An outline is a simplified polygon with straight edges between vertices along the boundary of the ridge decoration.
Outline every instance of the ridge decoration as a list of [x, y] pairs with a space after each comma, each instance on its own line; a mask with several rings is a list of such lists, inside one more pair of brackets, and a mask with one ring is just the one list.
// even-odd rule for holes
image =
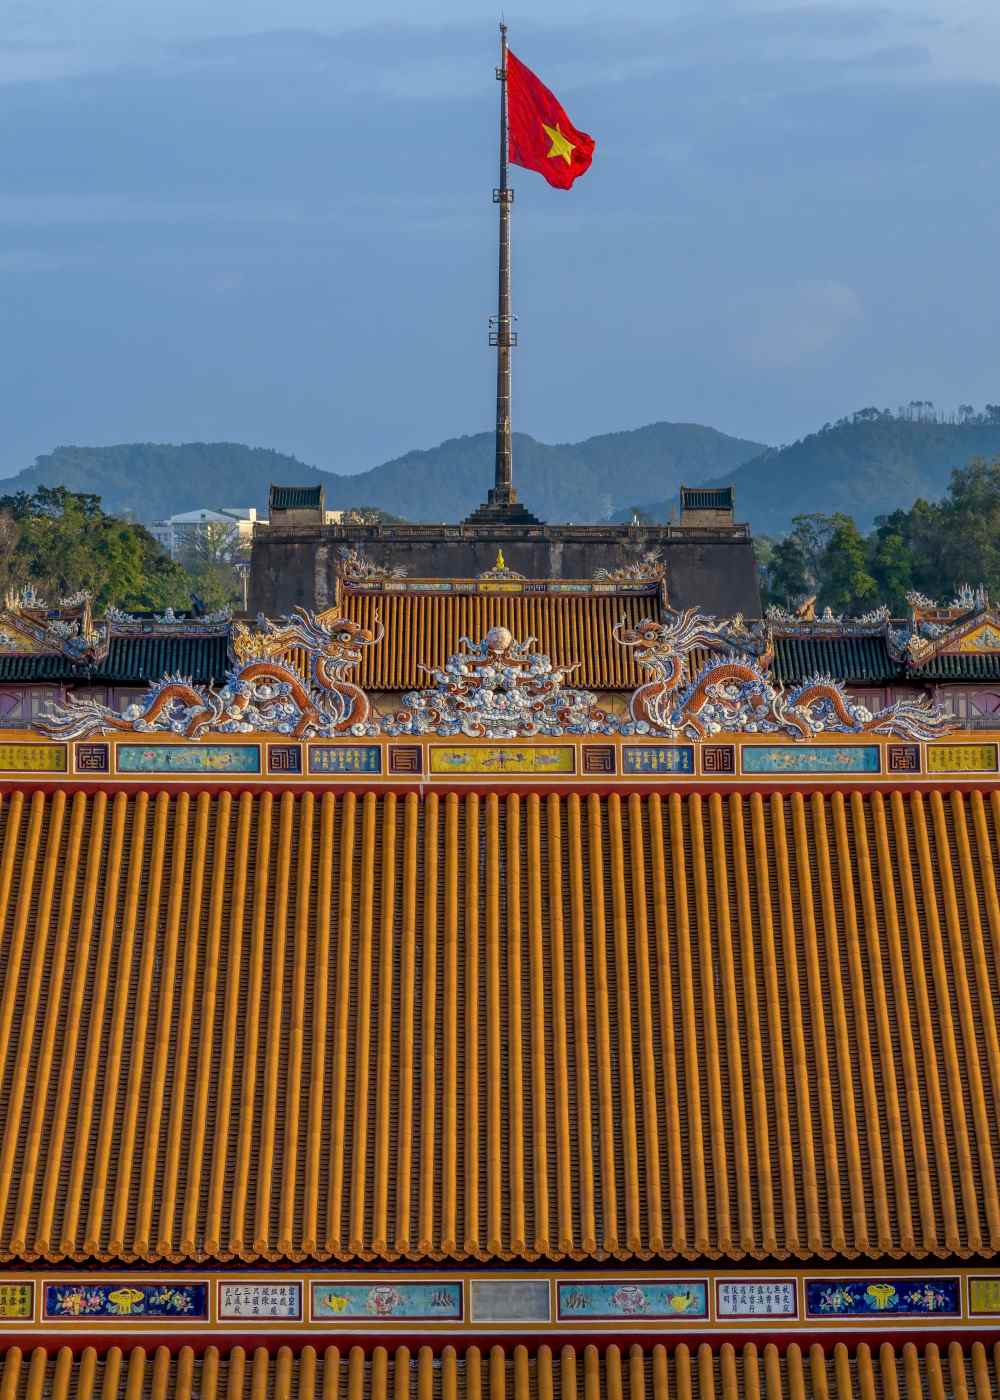
[[483, 581], [523, 581], [526, 576], [509, 568], [506, 563], [502, 549], [498, 548], [495, 564], [489, 569], [479, 574], [477, 578]]
[[874, 713], [851, 699], [842, 683], [830, 677], [817, 675], [788, 691], [771, 683], [766, 673], [771, 657], [770, 639], [758, 657], [740, 651], [713, 658], [692, 674], [690, 661], [695, 648], [717, 649], [727, 643], [727, 625], [690, 608], [661, 623], [647, 619], [630, 628], [622, 619], [613, 630], [616, 641], [635, 650], [636, 663], [653, 677], [632, 693], [629, 703], [630, 726], [623, 726], [623, 732], [651, 733], [699, 739], [722, 732], [783, 733], [801, 742], [829, 733], [881, 733], [919, 740], [938, 738], [960, 727], [957, 718], [924, 700], [902, 699]]
[[342, 578], [348, 581], [366, 581], [404, 578], [407, 574], [406, 566], [385, 566], [377, 564], [368, 557], [360, 547], [343, 545], [340, 549], [337, 568]]
[[565, 679], [580, 663], [556, 667], [548, 656], [533, 650], [534, 637], [519, 643], [507, 628], [495, 625], [478, 644], [463, 636], [459, 643], [468, 650], [452, 654], [443, 670], [424, 667], [434, 679], [434, 688], [403, 694], [403, 709], [383, 718], [382, 729], [388, 735], [427, 734], [509, 739], [531, 736], [617, 732], [619, 722], [599, 708], [595, 693], [566, 687]]
[[644, 552], [641, 559], [613, 570], [598, 568], [594, 574], [594, 581], [624, 583], [640, 583], [659, 582], [667, 577], [667, 563], [663, 560], [661, 550], [657, 547]]
[[[53, 738], [75, 739], [112, 731], [138, 733], [167, 732], [191, 739], [210, 733], [276, 732], [298, 738], [372, 735], [377, 732], [368, 695], [346, 676], [361, 661], [365, 648], [382, 640], [381, 626], [377, 635], [342, 617], [323, 624], [308, 610], [300, 608], [277, 624], [262, 621], [257, 633], [238, 623], [232, 633], [231, 650], [235, 660], [222, 689], [194, 685], [191, 678], [171, 674], [152, 684], [144, 696], [117, 711], [91, 697], [71, 695], [64, 704], [53, 704], [38, 718], [37, 729]], [[308, 658], [309, 676], [305, 681], [290, 661], [274, 653], [301, 648]]]

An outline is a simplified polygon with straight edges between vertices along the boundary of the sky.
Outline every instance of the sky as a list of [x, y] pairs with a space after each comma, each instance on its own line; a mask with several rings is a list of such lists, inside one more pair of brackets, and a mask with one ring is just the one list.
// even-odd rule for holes
[[[0, 475], [9, 476], [59, 444], [232, 440], [279, 449], [330, 471], [358, 471], [409, 450], [492, 427], [495, 383], [487, 328], [496, 293], [497, 7], [477, 0], [366, 0], [364, 7], [304, 0], [6, 0], [0, 55]], [[997, 142], [1000, 125], [1000, 7], [992, 0], [927, 0], [904, 4], [746, 0], [619, 0], [600, 9], [555, 0], [506, 12], [512, 49], [559, 95], [575, 125], [596, 137], [594, 165], [569, 193], [552, 189], [535, 173], [513, 170], [513, 298], [520, 338], [514, 361], [514, 428], [555, 443], [665, 420], [699, 422], [767, 443], [786, 443], [856, 408], [929, 400], [944, 408], [999, 399]]]

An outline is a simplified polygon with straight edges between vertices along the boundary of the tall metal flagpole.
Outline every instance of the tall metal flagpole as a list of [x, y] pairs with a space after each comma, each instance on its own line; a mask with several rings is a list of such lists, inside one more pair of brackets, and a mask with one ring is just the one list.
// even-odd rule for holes
[[497, 350], [497, 391], [494, 487], [489, 490], [487, 502], [468, 517], [466, 523], [475, 524], [533, 525], [540, 523], [519, 501], [512, 483], [511, 396], [511, 350], [517, 343], [511, 308], [510, 211], [515, 192], [508, 185], [508, 71], [507, 26], [500, 22], [500, 64], [495, 70], [501, 85], [499, 158], [499, 186], [493, 190], [493, 199], [499, 210], [499, 265], [497, 314], [490, 317], [490, 344]]
[[510, 351], [516, 343], [516, 334], [513, 330], [511, 307], [510, 230], [510, 210], [514, 193], [508, 184], [507, 50], [507, 26], [500, 22], [500, 63], [495, 74], [501, 84], [499, 162], [499, 186], [492, 194], [499, 211], [499, 255], [498, 310], [491, 327], [490, 342], [497, 350], [497, 399], [494, 491], [490, 493], [491, 505], [504, 507], [517, 501], [512, 485], [511, 411], [511, 374]]

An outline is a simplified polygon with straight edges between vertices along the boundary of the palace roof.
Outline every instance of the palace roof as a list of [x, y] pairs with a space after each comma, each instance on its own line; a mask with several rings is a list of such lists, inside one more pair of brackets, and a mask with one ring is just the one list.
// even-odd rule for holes
[[[373, 564], [356, 549], [343, 557], [332, 604], [317, 616], [325, 624], [341, 616], [378, 639], [360, 657], [356, 681], [367, 692], [402, 692], [423, 687], [430, 671], [443, 669], [466, 637], [478, 638], [500, 625], [522, 640], [531, 636], [556, 665], [570, 665], [575, 687], [601, 692], [633, 692], [644, 680], [633, 651], [615, 641], [616, 624], [634, 630], [642, 620], [664, 621], [672, 617], [664, 566], [655, 554], [594, 580], [526, 580], [501, 564], [477, 579], [412, 579]], [[983, 594], [967, 591], [951, 605], [913, 604], [907, 621], [894, 621], [885, 608], [859, 618], [791, 614], [771, 608], [766, 619], [749, 626], [739, 617], [720, 624], [712, 648], [693, 647], [688, 670], [694, 675], [714, 653], [749, 654], [780, 684], [794, 686], [819, 675], [852, 686], [917, 686], [1000, 681], [1000, 613]], [[84, 594], [51, 610], [28, 591], [0, 608], [0, 684], [120, 685], [138, 687], [171, 675], [202, 685], [222, 685], [234, 660], [235, 626], [227, 613], [203, 616], [108, 613], [97, 621]], [[305, 674], [309, 657], [290, 648], [285, 653]]]
[[885, 607], [859, 618], [815, 616], [810, 603], [795, 616], [776, 608], [769, 608], [765, 626], [754, 629], [750, 646], [760, 648], [769, 637], [773, 651], [773, 674], [781, 683], [796, 683], [816, 674], [832, 676], [849, 685], [917, 684], [1000, 680], [1000, 611], [991, 605], [984, 591], [965, 590], [947, 607], [912, 594], [909, 619], [895, 622]]
[[164, 1400], [176, 1396], [298, 1396], [319, 1400], [378, 1400], [387, 1395], [467, 1400], [479, 1395], [524, 1400], [557, 1394], [563, 1400], [618, 1400], [624, 1393], [634, 1400], [749, 1400], [766, 1392], [767, 1400], [806, 1400], [810, 1397], [851, 1400], [856, 1396], [989, 1396], [1000, 1384], [1000, 1344], [898, 1345], [885, 1342], [880, 1346], [835, 1344], [832, 1348], [746, 1344], [738, 1349], [726, 1343], [715, 1353], [710, 1345], [598, 1347], [547, 1346], [444, 1347], [438, 1356], [430, 1346], [316, 1348], [308, 1344], [300, 1350], [209, 1346], [199, 1355], [191, 1347], [141, 1346], [22, 1351], [14, 1346], [0, 1354], [0, 1382], [4, 1393], [30, 1400], [66, 1400], [69, 1395], [132, 1395]]
[[633, 690], [641, 681], [633, 653], [615, 643], [612, 629], [623, 617], [631, 627], [646, 617], [659, 617], [662, 605], [659, 583], [636, 584], [630, 588], [580, 584], [520, 585], [516, 583], [488, 590], [472, 579], [424, 589], [414, 582], [395, 582], [385, 592], [345, 586], [334, 610], [374, 632], [380, 619], [386, 634], [381, 644], [368, 650], [359, 668], [360, 684], [368, 690], [406, 690], [426, 684], [427, 668], [443, 668], [451, 655], [459, 651], [462, 637], [481, 638], [491, 627], [504, 626], [517, 638], [535, 637], [539, 649], [557, 661], [580, 661], [572, 674], [573, 684], [591, 690]]
[[585, 795], [284, 792], [5, 792], [0, 809], [0, 935], [2, 939], [0, 1256], [8, 1260], [398, 1259], [874, 1258], [995, 1256], [1000, 1250], [1000, 1107], [998, 842], [1000, 789], [931, 791]]
[[9, 595], [0, 613], [0, 683], [74, 683], [78, 685], [143, 685], [168, 674], [184, 674], [203, 684], [220, 684], [227, 674], [231, 629], [229, 613], [204, 616], [164, 613], [127, 614], [111, 608], [102, 620], [93, 619], [89, 598], [83, 594], [50, 609], [28, 589], [20, 595]]

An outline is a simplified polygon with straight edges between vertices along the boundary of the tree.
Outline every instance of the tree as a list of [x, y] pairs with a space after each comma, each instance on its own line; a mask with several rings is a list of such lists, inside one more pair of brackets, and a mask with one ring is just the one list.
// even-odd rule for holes
[[1000, 596], [1000, 457], [990, 462], [983, 458], [974, 458], [967, 467], [953, 471], [947, 497], [939, 511], [941, 548], [948, 589], [953, 593], [962, 583], [985, 584], [993, 597]]
[[226, 608], [239, 609], [243, 604], [242, 580], [237, 566], [249, 559], [250, 541], [242, 535], [237, 524], [218, 521], [201, 524], [186, 533], [178, 558], [189, 578], [191, 593], [208, 612]]
[[871, 604], [877, 592], [876, 582], [868, 571], [865, 541], [851, 516], [838, 513], [832, 517], [832, 529], [820, 565], [819, 603], [821, 607], [829, 607], [836, 613], [857, 611]]
[[17, 549], [20, 536], [18, 524], [12, 512], [5, 510], [0, 513], [0, 597], [12, 587], [19, 587], [26, 580], [26, 562]]
[[188, 605], [188, 586], [182, 569], [169, 559], [145, 529], [103, 513], [99, 497], [89, 493], [74, 493], [63, 487], [41, 487], [34, 493], [0, 497], [0, 514], [13, 522], [13, 544], [3, 558], [10, 582], [34, 584], [41, 594], [53, 601], [81, 590], [87, 591], [100, 608], [111, 603], [128, 610]]
[[798, 541], [804, 555], [808, 577], [808, 592], [815, 592], [818, 585], [821, 563], [834, 527], [834, 518], [821, 513], [814, 513], [794, 516], [792, 521], [793, 527], [792, 534]]
[[809, 562], [800, 538], [793, 533], [774, 544], [766, 574], [768, 600], [788, 609], [793, 608], [812, 591], [812, 577], [809, 570]]
[[186, 529], [181, 546], [177, 552], [178, 559], [186, 569], [194, 570], [207, 565], [230, 564], [249, 551], [249, 546], [242, 538], [236, 522], [208, 521]]
[[823, 559], [833, 530], [835, 517], [816, 513], [793, 517], [793, 530], [773, 546], [766, 570], [766, 588], [769, 601], [790, 609], [798, 605], [804, 598], [817, 592]]
[[906, 595], [914, 586], [913, 557], [906, 534], [906, 513], [900, 511], [877, 522], [877, 528], [870, 540], [871, 550], [870, 572], [876, 583], [879, 598], [897, 614], [902, 614], [906, 606]]

